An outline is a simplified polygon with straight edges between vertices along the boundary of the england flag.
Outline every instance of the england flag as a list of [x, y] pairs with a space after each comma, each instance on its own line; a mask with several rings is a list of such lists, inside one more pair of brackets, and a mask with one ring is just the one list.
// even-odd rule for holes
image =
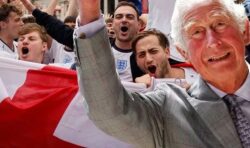
[[88, 117], [87, 114], [88, 109], [82, 94], [79, 92], [76, 72], [71, 70], [56, 67], [4, 58], [0, 57], [0, 148], [11, 147], [77, 147], [102, 148], [127, 148], [132, 146], [111, 137], [104, 133], [96, 127]]

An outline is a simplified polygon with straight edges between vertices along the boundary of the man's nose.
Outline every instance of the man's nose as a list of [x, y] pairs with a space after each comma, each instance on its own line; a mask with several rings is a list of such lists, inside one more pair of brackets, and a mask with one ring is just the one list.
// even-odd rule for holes
[[123, 15], [122, 20], [122, 21], [126, 21], [127, 20], [125, 15], [124, 17]]
[[209, 29], [206, 34], [207, 40], [207, 48], [216, 48], [221, 45], [222, 42], [221, 41], [219, 37], [218, 33], [217, 33], [211, 29]]
[[25, 45], [29, 44], [28, 43], [28, 39], [26, 38], [22, 40], [22, 44]]
[[152, 63], [153, 59], [152, 55], [151, 55], [147, 53], [146, 56], [146, 61], [148, 64]]

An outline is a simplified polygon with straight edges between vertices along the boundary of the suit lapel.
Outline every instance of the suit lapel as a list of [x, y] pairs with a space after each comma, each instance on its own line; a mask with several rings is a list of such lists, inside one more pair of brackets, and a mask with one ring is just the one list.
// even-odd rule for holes
[[194, 108], [207, 125], [207, 126], [218, 140], [226, 147], [230, 146], [231, 147], [241, 147], [241, 145], [232, 120], [227, 108], [227, 107], [220, 97], [212, 91], [208, 85], [200, 78], [192, 85], [192, 87], [187, 91], [190, 95], [189, 101]]

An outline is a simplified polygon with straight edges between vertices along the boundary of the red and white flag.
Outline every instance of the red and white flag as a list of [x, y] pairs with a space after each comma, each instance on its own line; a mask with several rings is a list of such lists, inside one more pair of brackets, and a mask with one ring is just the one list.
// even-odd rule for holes
[[56, 67], [4, 58], [0, 58], [0, 148], [9, 147], [79, 147], [102, 148], [127, 148], [131, 146], [113, 138], [113, 137], [107, 135], [97, 128], [88, 117], [86, 114], [87, 110], [87, 106], [78, 88], [76, 72], [74, 71]]

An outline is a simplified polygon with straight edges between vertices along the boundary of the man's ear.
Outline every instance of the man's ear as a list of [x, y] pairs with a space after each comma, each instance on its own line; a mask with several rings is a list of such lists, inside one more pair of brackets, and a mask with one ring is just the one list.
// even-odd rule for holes
[[245, 31], [243, 32], [245, 45], [249, 45], [250, 43], [250, 36], [249, 38], [250, 33], [249, 30], [250, 30], [249, 26], [250, 28], [249, 22], [250, 24], [249, 20], [246, 20], [245, 23]]
[[47, 51], [48, 49], [48, 43], [46, 42], [41, 43], [43, 44], [42, 52], [43, 51]]
[[171, 48], [167, 47], [165, 48], [165, 52], [168, 58], [170, 58], [170, 49]]
[[185, 60], [185, 61], [189, 61], [189, 59], [187, 51], [183, 49], [177, 45], [175, 45], [177, 50]]

